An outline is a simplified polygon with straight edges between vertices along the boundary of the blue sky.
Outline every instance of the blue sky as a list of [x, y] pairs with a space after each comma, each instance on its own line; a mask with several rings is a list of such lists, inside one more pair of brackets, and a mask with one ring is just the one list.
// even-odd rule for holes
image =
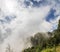
[[53, 9], [52, 8], [46, 18], [46, 21], [50, 22], [48, 21], [55, 19], [58, 15], [55, 16], [56, 10]]
[[31, 6], [36, 7], [40, 7], [42, 5], [46, 5], [47, 2], [44, 0], [39, 1], [39, 2], [35, 0], [31, 0], [27, 1], [25, 0], [24, 2], [27, 7], [31, 4], [29, 3], [32, 2], [34, 4]]
[[9, 23], [17, 17], [13, 16], [9, 15], [11, 16], [5, 16], [5, 18], [4, 19], [0, 19], [0, 23], [4, 24], [5, 23]]
[[[40, 5], [44, 6], [49, 5], [52, 3], [46, 0], [39, 0], [41, 1], [33, 0], [28, 0], [30, 1], [25, 0], [24, 2], [27, 8], [30, 4], [30, 2], [34, 3], [32, 5], [32, 7], [37, 7], [37, 8], [42, 6]], [[50, 20], [53, 20], [59, 16], [58, 14], [56, 15], [55, 16], [56, 10], [52, 7], [49, 12], [47, 16], [46, 17], [46, 21], [50, 22]], [[57, 3], [60, 3], [60, 1], [59, 0], [55, 0], [56, 4], [55, 5], [55, 6], [58, 5]], [[59, 5], [60, 5], [60, 4], [59, 4]]]

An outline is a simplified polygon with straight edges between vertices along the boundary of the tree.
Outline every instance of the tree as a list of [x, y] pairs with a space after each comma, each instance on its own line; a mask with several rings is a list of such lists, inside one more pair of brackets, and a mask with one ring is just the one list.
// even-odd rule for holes
[[56, 40], [56, 45], [60, 43], [60, 19], [58, 25], [58, 26], [56, 30], [54, 32], [54, 37]]
[[60, 21], [59, 19], [58, 28], [56, 29], [60, 30]]

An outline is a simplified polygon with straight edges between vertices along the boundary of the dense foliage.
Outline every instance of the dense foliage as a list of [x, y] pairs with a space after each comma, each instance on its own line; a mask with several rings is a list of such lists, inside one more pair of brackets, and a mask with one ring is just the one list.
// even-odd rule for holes
[[[31, 42], [33, 46], [30, 48], [23, 50], [23, 52], [41, 52], [42, 49], [55, 47], [56, 49], [57, 44], [58, 46], [60, 42], [60, 19], [58, 25], [57, 29], [52, 32], [47, 32], [47, 33], [49, 36], [49, 38], [48, 38], [44, 36], [46, 34], [42, 33], [38, 33], [34, 35], [36, 36], [32, 37], [31, 38]], [[56, 52], [56, 51], [54, 48], [55, 51], [48, 50], [48, 52]], [[46, 52], [47, 52], [47, 51], [46, 50]]]

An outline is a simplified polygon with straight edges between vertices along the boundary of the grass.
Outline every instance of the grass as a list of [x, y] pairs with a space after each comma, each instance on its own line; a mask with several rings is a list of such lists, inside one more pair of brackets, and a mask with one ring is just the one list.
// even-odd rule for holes
[[56, 52], [60, 52], [60, 46], [57, 46], [56, 51]]
[[56, 46], [56, 51], [55, 51], [55, 47], [51, 48], [47, 48], [41, 51], [41, 52], [60, 52], [60, 46]]

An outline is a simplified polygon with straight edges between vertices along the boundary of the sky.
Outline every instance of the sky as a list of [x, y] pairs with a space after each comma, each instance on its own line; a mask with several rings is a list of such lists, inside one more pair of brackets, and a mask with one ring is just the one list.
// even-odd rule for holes
[[9, 44], [14, 51], [15, 52], [22, 52], [20, 51], [26, 47], [30, 47], [31, 45], [29, 41], [29, 37], [32, 36], [34, 36], [35, 33], [40, 32], [46, 32], [50, 31], [51, 33], [55, 28], [56, 30], [58, 23], [59, 18], [60, 20], [60, 0], [0, 0], [0, 52], [5, 52], [6, 48], [8, 45]]

